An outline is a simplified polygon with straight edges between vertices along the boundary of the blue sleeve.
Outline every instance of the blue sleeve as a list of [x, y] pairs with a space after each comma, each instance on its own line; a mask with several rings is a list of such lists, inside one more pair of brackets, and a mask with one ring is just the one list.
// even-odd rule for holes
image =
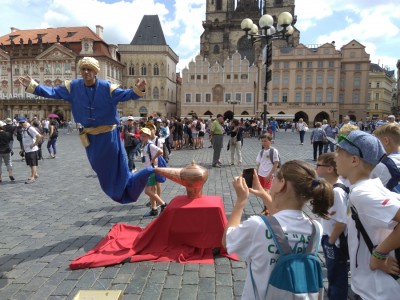
[[47, 98], [56, 99], [62, 99], [67, 101], [70, 102], [70, 94], [66, 87], [64, 86], [58, 86], [54, 87], [41, 85], [39, 85], [35, 88], [34, 93], [35, 95]]
[[134, 89], [128, 89], [116, 88], [111, 94], [112, 98], [116, 105], [119, 102], [123, 102], [131, 100], [135, 100], [141, 97], [132, 90]]

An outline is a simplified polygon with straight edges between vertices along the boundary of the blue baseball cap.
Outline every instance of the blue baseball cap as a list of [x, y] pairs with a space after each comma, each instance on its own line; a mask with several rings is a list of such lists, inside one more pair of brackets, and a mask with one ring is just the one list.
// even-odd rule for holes
[[26, 120], [26, 118], [22, 116], [18, 118], [18, 123], [24, 123]]
[[377, 165], [386, 154], [384, 148], [379, 140], [374, 136], [366, 132], [359, 130], [355, 130], [350, 132], [347, 136], [342, 134], [338, 138], [338, 143], [335, 144], [340, 148], [351, 154], [359, 157], [366, 162], [374, 166]]

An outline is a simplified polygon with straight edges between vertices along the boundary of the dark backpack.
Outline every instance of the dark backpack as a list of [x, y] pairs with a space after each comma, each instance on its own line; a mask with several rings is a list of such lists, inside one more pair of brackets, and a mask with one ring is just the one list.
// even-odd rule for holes
[[201, 122], [198, 120], [197, 120], [195, 128], [198, 132], [199, 131], [201, 130]]
[[53, 128], [53, 133], [51, 137], [52, 138], [57, 138], [58, 136], [58, 127], [56, 125], [52, 125], [54, 129]]
[[[269, 278], [268, 286], [265, 299], [306, 299], [315, 300], [320, 299], [323, 294], [323, 277], [322, 270], [318, 256], [318, 247], [320, 243], [320, 227], [312, 220], [313, 230], [308, 245], [304, 245], [301, 253], [294, 251], [290, 246], [283, 230], [276, 218], [272, 216], [260, 216], [266, 225], [268, 230], [271, 234], [279, 253], [279, 259]], [[255, 298], [258, 299], [258, 293], [255, 285], [250, 262], [250, 272]]]
[[[346, 236], [344, 232], [342, 232], [339, 237], [340, 246], [339, 251], [341, 254], [345, 259], [349, 259], [348, 240], [347, 234]], [[342, 183], [335, 183], [333, 186], [333, 188], [337, 188], [336, 187], [343, 189], [346, 193], [348, 196], [349, 192], [349, 188], [345, 185]]]
[[[276, 148], [270, 147], [269, 154], [270, 160], [273, 165], [274, 163], [273, 159], [274, 149]], [[278, 167], [276, 168], [280, 168], [281, 166], [281, 159], [279, 153], [278, 154]], [[264, 150], [263, 148], [260, 152], [260, 156], [262, 159], [262, 157]]]
[[380, 161], [388, 168], [391, 178], [388, 182], [385, 187], [391, 191], [396, 193], [400, 193], [400, 183], [399, 185], [400, 177], [400, 171], [396, 164], [390, 157], [386, 156]]

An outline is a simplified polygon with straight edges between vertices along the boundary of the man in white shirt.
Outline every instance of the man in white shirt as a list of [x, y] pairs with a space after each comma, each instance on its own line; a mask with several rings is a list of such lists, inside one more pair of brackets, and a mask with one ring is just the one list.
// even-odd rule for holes
[[26, 163], [31, 169], [31, 176], [24, 182], [27, 184], [34, 183], [38, 177], [37, 169], [38, 163], [38, 144], [43, 137], [36, 129], [27, 122], [25, 117], [20, 117], [18, 120], [19, 126], [23, 127], [22, 128], [22, 141], [25, 158]]

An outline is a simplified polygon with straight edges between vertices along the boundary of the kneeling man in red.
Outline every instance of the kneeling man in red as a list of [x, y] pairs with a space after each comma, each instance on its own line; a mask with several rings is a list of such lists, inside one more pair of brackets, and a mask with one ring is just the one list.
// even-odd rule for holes
[[208, 170], [193, 163], [185, 168], [157, 168], [155, 172], [185, 186], [187, 190], [187, 195], [176, 196], [158, 217], [144, 228], [125, 224], [116, 224], [102, 241], [86, 254], [74, 260], [70, 265], [71, 269], [91, 268], [118, 264], [128, 261], [133, 262], [149, 260], [156, 261], [173, 261], [183, 263], [199, 263], [214, 264], [213, 250], [218, 248], [220, 255], [237, 260], [237, 255], [227, 255], [226, 249], [222, 247], [221, 242], [227, 221], [222, 200], [219, 196], [201, 195], [202, 187], [208, 176]]

